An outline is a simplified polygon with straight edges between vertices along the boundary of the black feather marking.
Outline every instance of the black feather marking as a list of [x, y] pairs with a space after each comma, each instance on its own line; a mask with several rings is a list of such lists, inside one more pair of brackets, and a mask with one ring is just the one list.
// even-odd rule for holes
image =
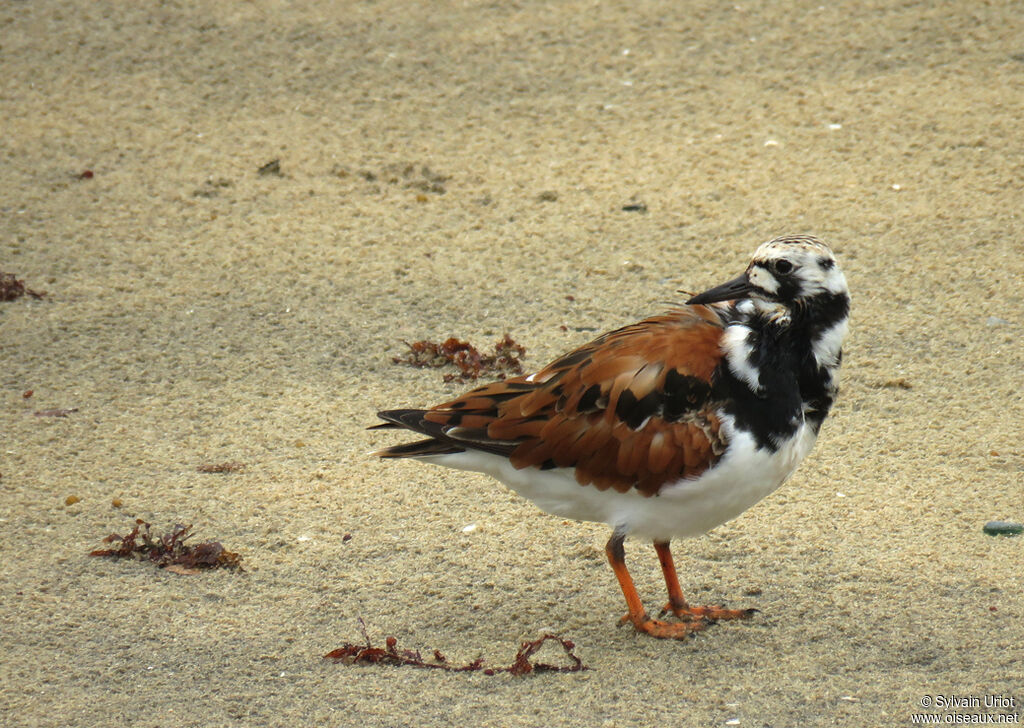
[[422, 420], [423, 415], [427, 410], [415, 409], [397, 409], [377, 412], [378, 417], [395, 426], [426, 433], [416, 425]]
[[848, 317], [850, 301], [848, 296], [844, 293], [837, 294], [831, 293], [824, 293], [804, 301], [799, 313], [798, 323], [807, 327], [807, 337], [813, 341], [818, 335], [842, 320]]
[[625, 389], [620, 394], [617, 401], [615, 411], [617, 417], [622, 420], [627, 422], [633, 430], [637, 428], [630, 422], [630, 417], [637, 402], [635, 395], [629, 389]]
[[486, 445], [492, 445], [500, 442], [492, 439], [488, 436], [486, 428], [460, 428], [447, 428], [446, 433], [449, 440], [472, 447], [474, 443], [478, 443]]
[[663, 393], [654, 390], [638, 400], [631, 390], [626, 389], [620, 395], [616, 407], [616, 415], [628, 425], [633, 430], [639, 429], [647, 419], [660, 413], [664, 397]]
[[598, 409], [596, 405], [601, 395], [601, 386], [598, 384], [593, 384], [587, 389], [581, 397], [577, 406], [577, 412], [584, 413], [594, 411]]
[[506, 393], [487, 395], [496, 398], [500, 397], [505, 398], [518, 395], [512, 393], [513, 391], [519, 393], [537, 388], [537, 383], [521, 381], [505, 381], [503, 387], [510, 391]]
[[435, 439], [426, 439], [387, 448], [374, 453], [383, 458], [396, 457], [417, 457], [465, 452], [465, 448], [456, 447]]
[[[451, 428], [449, 423], [441, 424], [424, 419], [429, 410], [406, 409], [379, 412], [378, 416], [395, 426], [401, 427], [427, 436], [433, 440], [409, 444], [411, 449], [408, 453], [400, 449], [405, 446], [401, 445], [381, 450], [378, 454], [383, 457], [410, 457], [463, 452], [467, 449], [479, 450], [508, 457], [518, 444], [486, 439], [486, 433], [482, 430], [458, 430], [460, 434], [472, 435], [479, 439], [462, 439], [450, 436], [447, 432]], [[425, 442], [437, 442], [437, 449], [425, 450]]]
[[635, 429], [639, 428], [648, 418], [660, 415], [663, 409], [664, 397], [664, 393], [656, 390], [650, 392], [646, 395], [638, 400], [632, 418], [637, 423], [629, 425]]
[[[494, 393], [489, 393], [485, 396], [495, 402], [502, 402], [521, 396], [524, 391], [528, 391], [536, 389], [537, 385], [532, 384], [524, 387], [517, 387], [509, 391]], [[511, 387], [511, 384], [506, 384], [507, 387]]]
[[564, 356], [549, 365], [547, 369], [563, 368], [567, 368], [579, 363], [589, 358], [593, 353], [592, 347], [583, 347]]
[[664, 388], [664, 402], [663, 417], [670, 422], [682, 420], [689, 413], [700, 410], [710, 402], [712, 394], [709, 384], [700, 378], [689, 375], [683, 375], [677, 370], [671, 369], [666, 372]]

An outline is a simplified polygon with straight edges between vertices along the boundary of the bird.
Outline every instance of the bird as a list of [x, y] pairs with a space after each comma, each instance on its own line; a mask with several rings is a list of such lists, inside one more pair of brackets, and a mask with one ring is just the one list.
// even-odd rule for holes
[[[670, 547], [671, 539], [696, 537], [736, 517], [777, 489], [808, 455], [835, 400], [850, 307], [848, 284], [829, 245], [810, 235], [786, 235], [758, 245], [743, 274], [689, 298], [685, 304], [602, 335], [533, 373], [479, 386], [451, 400], [426, 409], [393, 409], [377, 413], [382, 422], [371, 429], [408, 429], [424, 438], [375, 451], [380, 458], [405, 458], [490, 475], [549, 514], [571, 520], [607, 523], [613, 530], [604, 550], [629, 609], [620, 622], [655, 638], [683, 639], [719, 621], [747, 619], [759, 610], [690, 605], [682, 593]], [[670, 598], [656, 619], [647, 613], [626, 565], [624, 543], [627, 536], [652, 541]]]

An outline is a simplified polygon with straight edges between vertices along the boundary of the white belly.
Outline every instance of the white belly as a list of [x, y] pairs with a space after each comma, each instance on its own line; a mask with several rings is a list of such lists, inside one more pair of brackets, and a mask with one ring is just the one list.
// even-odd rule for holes
[[751, 435], [735, 430], [731, 417], [723, 416], [722, 429], [729, 444], [726, 452], [715, 466], [694, 479], [684, 479], [666, 486], [655, 496], [644, 496], [634, 490], [624, 493], [578, 484], [571, 469], [559, 468], [543, 471], [532, 468], [518, 470], [506, 459], [497, 455], [476, 451], [422, 458], [426, 461], [454, 468], [485, 473], [497, 479], [547, 512], [557, 516], [584, 521], [604, 522], [627, 534], [658, 540], [699, 535], [737, 516], [778, 488], [792, 473], [813, 446], [817, 434], [806, 423], [774, 452], [757, 448]]

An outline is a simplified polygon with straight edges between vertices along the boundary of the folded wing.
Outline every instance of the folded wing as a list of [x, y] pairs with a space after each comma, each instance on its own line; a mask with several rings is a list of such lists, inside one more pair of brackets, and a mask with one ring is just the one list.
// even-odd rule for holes
[[387, 422], [378, 427], [401, 427], [426, 435], [427, 439], [379, 451], [381, 457], [425, 457], [477, 450], [508, 458], [516, 468], [572, 468], [579, 484], [624, 492], [634, 488], [646, 495], [655, 495], [664, 484], [699, 475], [715, 463], [725, 448], [717, 412], [720, 404], [713, 395], [712, 376], [721, 359], [722, 324], [712, 307], [690, 306], [616, 330], [556, 360], [536, 374], [488, 384], [428, 410], [390, 410], [378, 415]]

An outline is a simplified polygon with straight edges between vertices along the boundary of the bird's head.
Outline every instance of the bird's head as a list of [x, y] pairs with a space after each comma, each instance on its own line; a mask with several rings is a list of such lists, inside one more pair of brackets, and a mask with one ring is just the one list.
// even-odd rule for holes
[[687, 303], [693, 305], [745, 299], [750, 299], [756, 308], [766, 313], [787, 314], [805, 308], [813, 301], [820, 298], [846, 298], [848, 294], [846, 281], [830, 248], [823, 242], [811, 236], [785, 236], [774, 239], [759, 246], [745, 272], [737, 278], [692, 297]]

